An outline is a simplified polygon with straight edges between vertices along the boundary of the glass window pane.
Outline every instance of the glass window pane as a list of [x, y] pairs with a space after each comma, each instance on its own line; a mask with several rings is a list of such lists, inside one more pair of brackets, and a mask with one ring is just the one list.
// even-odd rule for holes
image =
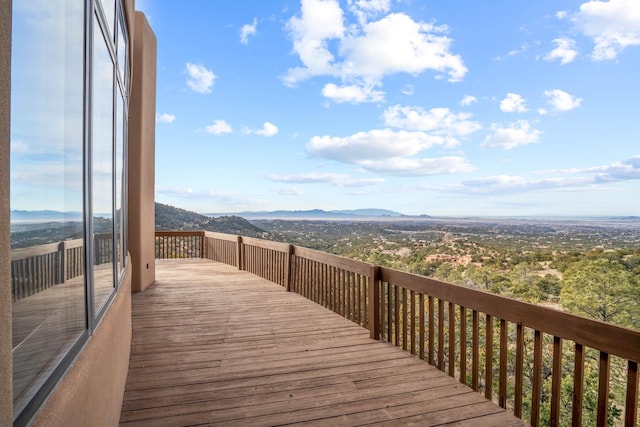
[[12, 259], [13, 375], [14, 413], [19, 414], [50, 375], [86, 328], [85, 300], [83, 218], [83, 137], [84, 3], [73, 0], [50, 2], [34, 2], [30, 0], [13, 0], [12, 106], [11, 117], [11, 182], [10, 186]]
[[113, 214], [114, 210], [113, 197], [113, 163], [114, 77], [114, 67], [97, 20], [94, 15], [94, 31], [93, 35], [94, 43], [92, 108], [92, 200], [93, 222], [93, 259], [94, 263], [93, 274], [95, 312], [97, 313], [111, 293], [114, 287], [113, 252], [113, 235], [114, 231]]

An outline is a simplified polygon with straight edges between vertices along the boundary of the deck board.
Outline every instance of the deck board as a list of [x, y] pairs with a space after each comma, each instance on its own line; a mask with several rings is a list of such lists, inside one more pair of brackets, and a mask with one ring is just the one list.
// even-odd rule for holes
[[198, 425], [418, 425], [525, 425], [521, 421], [439, 370], [388, 343], [371, 340], [367, 330], [294, 293], [288, 293], [280, 286], [229, 266], [205, 260], [158, 260], [156, 267], [156, 283], [133, 298], [133, 340], [130, 366], [121, 416], [121, 425], [161, 426]]

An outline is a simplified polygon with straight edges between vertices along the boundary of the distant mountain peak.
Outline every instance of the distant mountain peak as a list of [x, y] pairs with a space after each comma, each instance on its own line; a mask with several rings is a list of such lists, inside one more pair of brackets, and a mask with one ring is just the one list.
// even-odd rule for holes
[[[408, 216], [398, 212], [386, 209], [368, 208], [363, 209], [343, 210], [324, 210], [320, 209], [300, 210], [253, 211], [247, 211], [223, 214], [221, 213], [207, 213], [206, 215], [214, 217], [225, 215], [237, 215], [244, 218], [255, 219], [280, 219], [284, 220], [291, 219], [299, 220], [304, 219], [315, 220], [313, 219], [324, 220], [368, 220], [395, 218], [418, 218], [417, 216]], [[428, 215], [420, 215], [419, 218], [428, 218]]]

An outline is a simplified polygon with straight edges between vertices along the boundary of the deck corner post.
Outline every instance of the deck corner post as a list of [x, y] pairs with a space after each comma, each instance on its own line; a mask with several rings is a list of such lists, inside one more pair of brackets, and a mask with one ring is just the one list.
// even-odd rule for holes
[[242, 251], [243, 247], [242, 236], [237, 236], [236, 258], [236, 265], [238, 269], [239, 270], [243, 270], [243, 256]]
[[380, 276], [380, 268], [376, 265], [371, 265], [368, 277], [368, 293], [369, 297], [368, 306], [370, 337], [376, 340], [380, 340], [380, 288], [379, 284]]
[[291, 292], [293, 286], [292, 281], [294, 276], [293, 271], [294, 267], [293, 262], [294, 246], [290, 244], [288, 246], [286, 261], [287, 265], [286, 286], [286, 291]]

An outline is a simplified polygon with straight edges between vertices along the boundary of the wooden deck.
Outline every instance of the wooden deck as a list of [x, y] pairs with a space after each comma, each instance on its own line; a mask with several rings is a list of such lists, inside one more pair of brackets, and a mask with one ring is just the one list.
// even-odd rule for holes
[[371, 340], [367, 330], [294, 293], [287, 293], [283, 287], [226, 265], [200, 259], [157, 261], [157, 282], [145, 291], [133, 297], [133, 341], [129, 373], [121, 417], [121, 425], [167, 426], [196, 425], [280, 425], [293, 424], [316, 425], [435, 425], [516, 426], [524, 423], [475, 392], [428, 364], [388, 343]]

